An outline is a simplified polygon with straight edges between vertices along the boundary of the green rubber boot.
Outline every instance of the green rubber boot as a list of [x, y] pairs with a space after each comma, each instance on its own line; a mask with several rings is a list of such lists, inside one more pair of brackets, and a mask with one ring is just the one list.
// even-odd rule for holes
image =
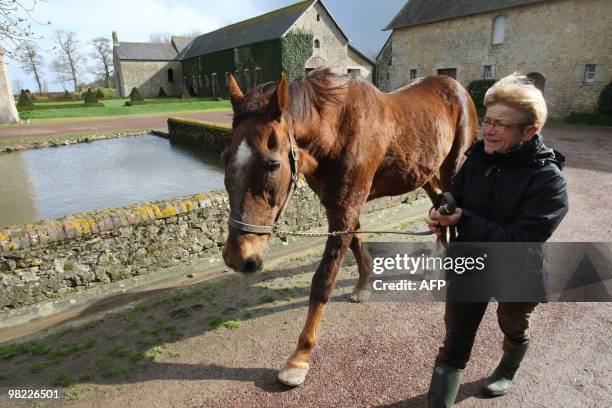
[[486, 379], [482, 388], [483, 395], [490, 397], [496, 397], [501, 396], [507, 393], [511, 386], [516, 373], [526, 353], [528, 347], [528, 343], [516, 344], [505, 338], [503, 346], [504, 353], [500, 362], [492, 374]]
[[454, 403], [460, 385], [463, 369], [456, 368], [442, 363], [436, 363], [434, 368], [427, 398], [427, 408], [450, 408]]

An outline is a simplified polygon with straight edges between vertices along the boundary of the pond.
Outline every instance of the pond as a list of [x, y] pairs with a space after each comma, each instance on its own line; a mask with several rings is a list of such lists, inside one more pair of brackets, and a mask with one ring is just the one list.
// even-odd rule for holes
[[111, 139], [59, 147], [0, 154], [0, 228], [11, 225], [28, 223], [43, 219], [53, 219], [80, 212], [118, 207], [137, 203], [196, 194], [223, 188], [223, 169], [219, 154], [206, 152], [193, 148], [175, 144], [166, 139], [149, 134], [145, 136]]

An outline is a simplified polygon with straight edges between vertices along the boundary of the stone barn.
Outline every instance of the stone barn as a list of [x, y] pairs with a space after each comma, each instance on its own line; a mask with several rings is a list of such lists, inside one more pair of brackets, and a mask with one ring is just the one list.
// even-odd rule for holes
[[129, 43], [119, 42], [114, 34], [114, 53], [118, 87], [122, 96], [128, 95], [132, 87], [138, 87], [144, 97], [156, 96], [162, 86], [168, 95], [177, 95], [185, 86], [193, 96], [226, 97], [230, 74], [234, 75], [244, 89], [249, 89], [265, 82], [278, 80], [282, 71], [291, 80], [302, 76], [309, 70], [324, 66], [330, 67], [334, 73], [359, 76], [372, 81], [375, 64], [350, 44], [349, 40], [321, 0], [308, 0], [230, 25], [192, 39], [173, 36], [171, 44]]
[[516, 71], [530, 76], [546, 97], [552, 115], [562, 117], [572, 112], [590, 112], [595, 110], [598, 97], [604, 86], [612, 80], [612, 2], [608, 0], [456, 0], [451, 2], [444, 0], [409, 0], [385, 29], [391, 31], [390, 37], [377, 57], [377, 86], [383, 90], [393, 90], [421, 76], [444, 74], [454, 77], [465, 86], [477, 79], [498, 79]]

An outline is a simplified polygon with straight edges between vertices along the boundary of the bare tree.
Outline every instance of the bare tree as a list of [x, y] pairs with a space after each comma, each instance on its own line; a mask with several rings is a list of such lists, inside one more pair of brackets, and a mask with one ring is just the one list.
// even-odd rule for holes
[[[5, 56], [14, 60], [19, 60], [17, 51], [21, 43], [25, 40], [32, 40], [36, 38], [31, 28], [31, 22], [43, 25], [51, 24], [50, 22], [42, 23], [33, 18], [32, 12], [38, 2], [44, 2], [47, 0], [32, 0], [28, 1], [18, 0], [0, 0], [0, 52]], [[31, 5], [23, 5], [28, 2]]]
[[41, 68], [43, 65], [43, 60], [36, 45], [30, 41], [23, 41], [18, 51], [18, 60], [20, 63], [22, 68], [26, 73], [34, 75], [38, 88], [40, 94], [42, 91], [42, 85]]
[[68, 65], [70, 72], [70, 77], [73, 83], [75, 92], [78, 90], [78, 77], [80, 73], [80, 65], [84, 62], [84, 58], [80, 52], [78, 51], [79, 43], [75, 32], [69, 31], [56, 30], [54, 34], [56, 42], [60, 47], [60, 53], [65, 57], [65, 61]]
[[193, 38], [197, 37], [203, 34], [202, 31], [198, 30], [191, 30], [193, 31], [183, 34], [184, 37], [188, 37]]
[[94, 50], [90, 55], [95, 64], [90, 70], [97, 78], [104, 78], [105, 83], [105, 87], [110, 88], [111, 86], [111, 75], [113, 71], [113, 65], [112, 52], [109, 39], [102, 37], [97, 37], [91, 41], [91, 45], [93, 46]]
[[149, 35], [149, 41], [153, 43], [170, 43], [171, 39], [171, 34], [166, 32], [162, 33], [163, 32], [154, 32]]
[[70, 80], [70, 68], [68, 63], [66, 62], [64, 56], [60, 55], [53, 60], [49, 68], [56, 74], [57, 81], [55, 82], [61, 84], [63, 90], [67, 90], [67, 84]]

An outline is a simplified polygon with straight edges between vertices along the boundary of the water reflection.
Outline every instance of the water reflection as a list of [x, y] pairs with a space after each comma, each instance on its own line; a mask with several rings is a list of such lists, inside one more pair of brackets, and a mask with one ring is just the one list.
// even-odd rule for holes
[[56, 218], [69, 214], [114, 207], [148, 201], [194, 194], [223, 188], [223, 169], [218, 153], [208, 153], [196, 148], [172, 145], [168, 140], [151, 135], [107, 140], [50, 149], [28, 150], [0, 155], [0, 227], [43, 219]]

